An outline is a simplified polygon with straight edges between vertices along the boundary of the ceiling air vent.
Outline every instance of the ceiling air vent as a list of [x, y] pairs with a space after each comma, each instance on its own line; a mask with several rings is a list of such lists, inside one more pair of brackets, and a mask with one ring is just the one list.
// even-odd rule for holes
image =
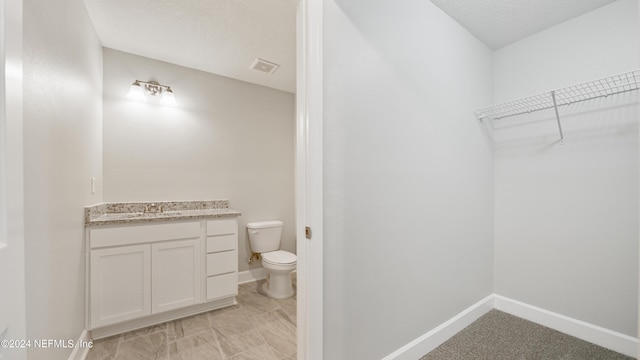
[[279, 67], [279, 65], [275, 63], [259, 58], [255, 60], [251, 66], [251, 70], [252, 69], [266, 73], [271, 74], [273, 74]]

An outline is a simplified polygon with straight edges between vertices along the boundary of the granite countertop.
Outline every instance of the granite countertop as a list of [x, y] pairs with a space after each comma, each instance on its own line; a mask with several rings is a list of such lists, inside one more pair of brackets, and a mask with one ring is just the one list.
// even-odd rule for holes
[[229, 200], [209, 200], [207, 201], [184, 201], [140, 202], [118, 203], [106, 203], [85, 207], [85, 226], [109, 225], [118, 224], [127, 224], [174, 221], [179, 220], [193, 220], [241, 216], [240, 212], [229, 208]]

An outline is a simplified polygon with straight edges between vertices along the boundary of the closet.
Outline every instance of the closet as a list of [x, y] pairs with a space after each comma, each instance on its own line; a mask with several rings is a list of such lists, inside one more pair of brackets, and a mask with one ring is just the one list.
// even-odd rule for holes
[[631, 2], [616, 2], [611, 6], [562, 24], [494, 52], [494, 100], [496, 105], [478, 110], [475, 115], [493, 148], [494, 174], [494, 289], [497, 294], [629, 336], [637, 335], [639, 180], [638, 176], [639, 152], [638, 135], [640, 70], [634, 56], [637, 46], [621, 31], [633, 31], [621, 27], [620, 32], [603, 35], [603, 24], [626, 19], [613, 13]]

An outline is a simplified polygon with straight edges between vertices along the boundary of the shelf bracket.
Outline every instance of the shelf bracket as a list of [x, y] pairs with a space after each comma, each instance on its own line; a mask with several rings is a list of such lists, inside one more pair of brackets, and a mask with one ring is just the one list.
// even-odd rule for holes
[[555, 112], [557, 122], [560, 135], [560, 143], [562, 144], [564, 143], [564, 139], [563, 132], [561, 124], [557, 105], [556, 100], [555, 91], [551, 91], [551, 95]]

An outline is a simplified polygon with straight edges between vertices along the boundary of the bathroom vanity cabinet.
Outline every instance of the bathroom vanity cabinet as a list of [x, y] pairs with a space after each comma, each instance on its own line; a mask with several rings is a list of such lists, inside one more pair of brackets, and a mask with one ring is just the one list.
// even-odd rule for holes
[[238, 230], [237, 215], [211, 219], [201, 218], [173, 220], [170, 216], [165, 216], [162, 221], [153, 221], [100, 224], [87, 226], [87, 309], [87, 326], [95, 339], [174, 319], [235, 304], [237, 292], [237, 256]]

